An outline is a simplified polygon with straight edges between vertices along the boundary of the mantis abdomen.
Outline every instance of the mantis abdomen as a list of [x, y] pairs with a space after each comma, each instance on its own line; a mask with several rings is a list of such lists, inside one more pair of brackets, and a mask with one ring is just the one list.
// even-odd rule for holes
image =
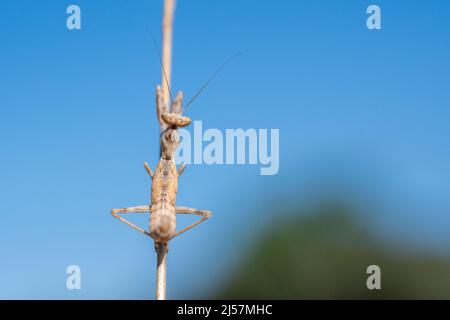
[[150, 211], [151, 211], [150, 222], [150, 234], [155, 241], [160, 242], [167, 242], [175, 234], [176, 230], [176, 212], [174, 207], [167, 203], [161, 202], [151, 206]]
[[165, 159], [161, 159], [158, 164], [153, 177], [150, 213], [150, 234], [155, 241], [160, 242], [167, 242], [176, 232], [176, 213], [175, 206], [176, 196], [178, 189], [178, 175], [176, 166], [173, 160]]

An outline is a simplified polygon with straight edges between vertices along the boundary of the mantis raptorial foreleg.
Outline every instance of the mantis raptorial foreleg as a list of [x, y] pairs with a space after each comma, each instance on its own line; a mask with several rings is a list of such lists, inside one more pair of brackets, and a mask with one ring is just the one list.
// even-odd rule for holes
[[112, 215], [119, 220], [136, 230], [148, 236], [150, 236], [149, 232], [148, 232], [125, 219], [118, 215], [121, 215], [119, 214], [138, 213], [149, 213], [150, 209], [149, 205], [141, 205], [143, 206], [138, 206], [119, 209], [113, 209], [111, 212]]
[[177, 114], [181, 114], [182, 112], [183, 92], [182, 94], [181, 90], [180, 92], [178, 92], [176, 97], [174, 101], [173, 100], [172, 108], [172, 112]]
[[175, 207], [176, 211], [176, 213], [183, 214], [190, 214], [201, 215], [202, 217], [197, 221], [177, 232], [168, 240], [170, 240], [183, 233], [191, 229], [209, 218], [212, 214], [210, 211], [204, 210], [200, 210], [187, 207]]

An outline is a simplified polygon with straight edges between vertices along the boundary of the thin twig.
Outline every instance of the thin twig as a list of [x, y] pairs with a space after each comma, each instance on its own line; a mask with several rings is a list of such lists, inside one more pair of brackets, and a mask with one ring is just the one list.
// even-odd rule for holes
[[159, 243], [157, 249], [157, 267], [156, 290], [156, 300], [166, 300], [166, 268], [167, 248], [167, 244], [163, 243]]
[[[164, 11], [162, 27], [162, 36], [163, 40], [162, 49], [162, 79], [161, 84], [167, 84], [162, 86], [162, 97], [164, 108], [169, 109], [170, 91], [171, 69], [172, 41], [173, 35], [173, 19], [175, 8], [175, 0], [164, 0]], [[156, 300], [166, 300], [166, 266], [167, 244], [163, 243], [159, 243], [157, 247], [157, 263], [156, 286]], [[161, 131], [164, 130], [160, 116], [163, 112], [161, 105], [157, 103], [157, 113]]]
[[172, 49], [173, 27], [173, 20], [175, 8], [175, 0], [164, 0], [164, 13], [162, 25], [163, 44], [162, 45], [162, 61], [164, 68], [162, 68], [162, 84], [165, 83], [166, 85], [162, 87], [164, 103], [169, 106], [170, 94], [170, 89], [167, 87], [170, 86], [171, 80], [171, 72], [172, 70], [171, 65]]

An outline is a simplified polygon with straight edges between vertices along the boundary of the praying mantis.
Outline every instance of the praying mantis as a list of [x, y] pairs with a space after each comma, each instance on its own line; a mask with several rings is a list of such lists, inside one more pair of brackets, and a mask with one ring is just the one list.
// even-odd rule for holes
[[[182, 115], [183, 92], [179, 92], [172, 102], [171, 111], [164, 102], [161, 86], [157, 86], [156, 93], [156, 99], [158, 115], [164, 124], [161, 129], [160, 145], [161, 147], [161, 156], [154, 173], [149, 166], [147, 162], [143, 163], [145, 168], [152, 181], [150, 204], [119, 209], [113, 209], [111, 212], [112, 216], [118, 219], [134, 229], [154, 239], [155, 243], [155, 249], [161, 243], [167, 244], [171, 240], [181, 234], [191, 229], [211, 217], [212, 213], [206, 210], [200, 210], [188, 207], [176, 206], [176, 197], [178, 190], [178, 180], [185, 168], [184, 163], [177, 169], [174, 158], [175, 152], [179, 144], [179, 138], [178, 129], [187, 126], [191, 123], [191, 118]], [[124, 218], [120, 215], [132, 213], [150, 213], [150, 220], [149, 231], [142, 229]], [[192, 214], [202, 216], [197, 221], [179, 231], [176, 231], [176, 214]]]
[[[150, 204], [119, 209], [112, 209], [111, 215], [134, 229], [154, 239], [156, 250], [159, 244], [167, 244], [170, 240], [200, 224], [212, 216], [211, 211], [203, 210], [180, 206], [176, 206], [176, 197], [178, 190], [178, 180], [185, 169], [185, 164], [183, 164], [177, 169], [174, 158], [175, 152], [179, 144], [179, 138], [178, 129], [187, 126], [191, 123], [191, 119], [187, 116], [182, 116], [193, 102], [207, 86], [214, 77], [231, 61], [242, 53], [238, 52], [223, 63], [210, 77], [187, 104], [183, 111], [183, 94], [181, 90], [173, 100], [168, 79], [160, 54], [161, 64], [171, 103], [170, 111], [164, 100], [164, 93], [159, 85], [156, 89], [156, 100], [158, 117], [161, 126], [160, 147], [160, 152], [161, 156], [154, 174], [146, 161], [144, 166], [152, 181], [152, 186]], [[131, 213], [150, 213], [150, 218], [149, 231], [144, 230], [122, 217], [121, 215]], [[176, 231], [176, 214], [192, 214], [201, 216], [197, 221], [179, 231]], [[159, 53], [155, 40], [152, 36], [156, 51]]]

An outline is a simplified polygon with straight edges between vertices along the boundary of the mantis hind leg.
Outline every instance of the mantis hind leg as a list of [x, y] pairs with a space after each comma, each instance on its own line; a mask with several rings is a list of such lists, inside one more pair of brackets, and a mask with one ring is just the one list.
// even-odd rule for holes
[[137, 213], [150, 213], [150, 209], [149, 205], [141, 205], [143, 206], [138, 206], [119, 209], [112, 209], [111, 213], [113, 217], [114, 217], [131, 227], [136, 230], [148, 236], [150, 236], [149, 232], [148, 232], [132, 223], [125, 219], [120, 216], [120, 214]]
[[188, 226], [177, 232], [172, 236], [171, 236], [169, 240], [170, 240], [183, 233], [189, 230], [198, 225], [209, 218], [213, 214], [209, 211], [205, 210], [200, 210], [187, 207], [175, 207], [176, 211], [176, 213], [183, 214], [193, 214], [198, 215], [203, 217], [200, 219]]

